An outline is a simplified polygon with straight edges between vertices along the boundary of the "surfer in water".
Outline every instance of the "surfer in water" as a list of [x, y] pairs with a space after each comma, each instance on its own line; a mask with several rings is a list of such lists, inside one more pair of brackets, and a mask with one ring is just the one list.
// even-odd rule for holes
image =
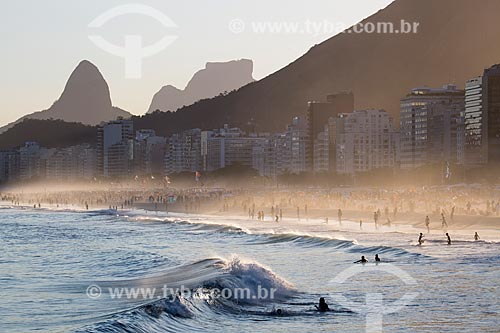
[[273, 308], [270, 313], [272, 315], [276, 315], [280, 316], [284, 314], [284, 311], [282, 309], [273, 307]]
[[376, 262], [380, 262], [381, 260], [378, 255], [377, 253], [375, 256], [375, 260]]
[[362, 255], [361, 259], [353, 263], [366, 263], [369, 261], [363, 256]]
[[420, 245], [422, 245], [424, 241], [423, 238], [424, 237], [423, 233], [420, 233], [418, 241], [419, 246]]
[[451, 245], [451, 239], [448, 233], [446, 233], [448, 245]]
[[480, 238], [477, 232], [475, 232], [474, 239], [476, 241], [480, 240]]
[[315, 305], [316, 309], [320, 312], [325, 312], [329, 311], [329, 309], [328, 305], [323, 297], [322, 296], [319, 300], [319, 305]]

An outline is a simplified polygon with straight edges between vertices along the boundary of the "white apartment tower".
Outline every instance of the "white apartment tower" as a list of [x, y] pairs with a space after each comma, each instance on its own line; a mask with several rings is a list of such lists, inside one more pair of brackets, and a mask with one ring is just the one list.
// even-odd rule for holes
[[337, 173], [344, 174], [352, 174], [358, 172], [364, 172], [376, 169], [391, 167], [395, 165], [397, 153], [397, 147], [398, 133], [394, 128], [392, 119], [386, 111], [382, 110], [359, 110], [352, 113], [340, 114], [336, 122], [337, 135], [336, 136], [336, 167]]

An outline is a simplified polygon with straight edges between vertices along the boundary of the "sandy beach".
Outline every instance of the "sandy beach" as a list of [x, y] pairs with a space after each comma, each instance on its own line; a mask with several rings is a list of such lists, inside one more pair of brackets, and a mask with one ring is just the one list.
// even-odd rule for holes
[[[125, 188], [121, 187], [116, 190], [106, 187], [73, 189], [60, 187], [40, 189], [17, 188], [0, 194], [2, 206], [24, 206], [31, 209], [76, 210], [98, 210], [113, 209], [119, 214], [132, 210], [142, 210], [146, 214], [171, 214], [175, 216], [208, 216], [213, 220], [230, 221], [246, 228], [271, 229], [277, 226], [291, 230], [307, 232], [311, 226], [324, 226], [325, 230], [345, 230], [361, 232], [398, 232], [442, 234], [448, 231], [455, 234], [472, 235], [476, 232], [486, 235], [493, 239], [500, 239], [500, 216], [498, 216], [498, 201], [488, 200], [497, 189], [482, 188], [473, 190], [465, 188], [451, 190], [445, 187], [429, 190], [430, 195], [426, 195], [424, 189], [420, 193], [413, 190], [406, 192], [402, 189], [333, 189], [329, 191], [320, 191], [313, 189], [262, 190], [246, 189], [205, 189]], [[429, 231], [426, 225], [426, 216], [429, 216]], [[339, 210], [341, 210], [341, 218], [339, 223]], [[378, 221], [375, 225], [375, 214]]]

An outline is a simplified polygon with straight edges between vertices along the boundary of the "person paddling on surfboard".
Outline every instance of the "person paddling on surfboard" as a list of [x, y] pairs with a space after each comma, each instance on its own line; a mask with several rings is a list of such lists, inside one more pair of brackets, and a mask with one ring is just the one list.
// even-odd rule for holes
[[363, 256], [362, 255], [361, 259], [353, 263], [366, 263], [369, 261]]
[[329, 309], [328, 305], [323, 297], [322, 296], [319, 300], [319, 305], [315, 305], [316, 309], [320, 312], [325, 312], [329, 311]]

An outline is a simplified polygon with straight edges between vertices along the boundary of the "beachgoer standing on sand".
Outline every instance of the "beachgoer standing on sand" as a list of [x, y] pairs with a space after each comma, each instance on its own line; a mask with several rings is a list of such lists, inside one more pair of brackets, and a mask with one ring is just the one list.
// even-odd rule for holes
[[425, 219], [425, 225], [427, 229], [428, 233], [430, 233], [430, 219], [428, 215], [427, 215]]
[[441, 213], [442, 223], [442, 228], [445, 229], [443, 228], [448, 227], [448, 225], [446, 221], [446, 219], [444, 213]]

